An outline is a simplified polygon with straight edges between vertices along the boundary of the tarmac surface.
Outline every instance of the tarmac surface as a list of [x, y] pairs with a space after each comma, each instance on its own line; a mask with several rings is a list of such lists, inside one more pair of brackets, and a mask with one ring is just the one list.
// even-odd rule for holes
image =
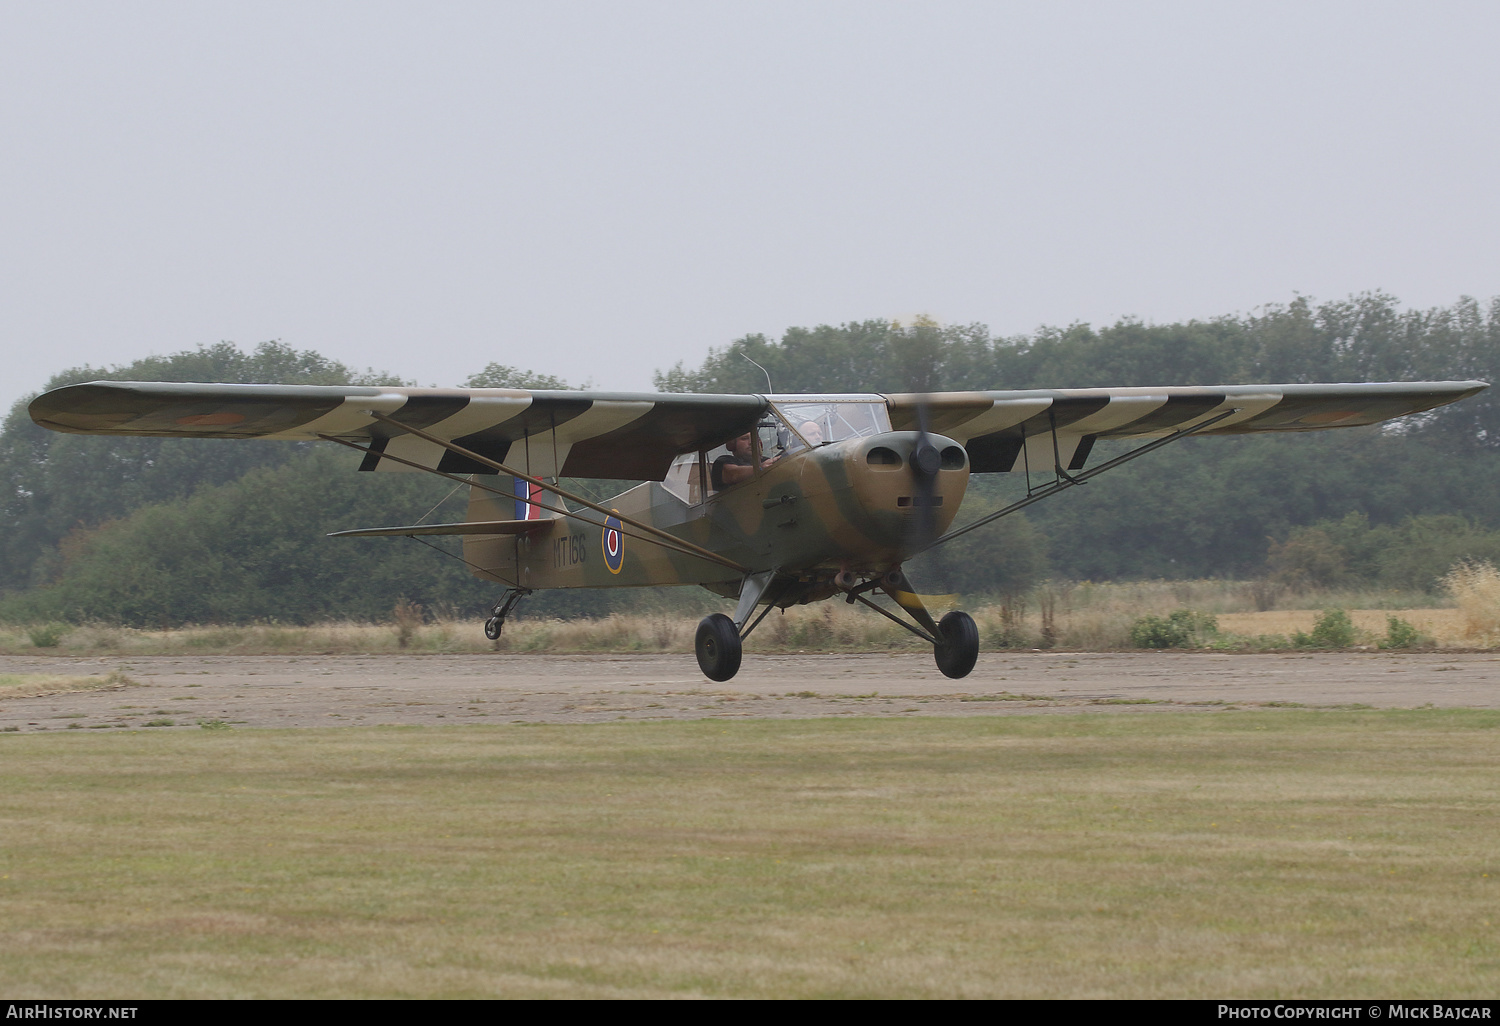
[[112, 658], [0, 656], [0, 674], [106, 675], [121, 669], [134, 684], [27, 697], [0, 695], [0, 732], [94, 728], [197, 729], [203, 723], [269, 728], [474, 723], [573, 723], [627, 720], [852, 716], [956, 716], [1141, 711], [1211, 711], [1254, 707], [1500, 708], [1500, 653], [1323, 653], [1236, 655], [1169, 652], [1129, 653], [1002, 652], [982, 655], [974, 673], [960, 682], [943, 678], [928, 657], [907, 654], [758, 656], [750, 652], [734, 681], [715, 684], [700, 675], [691, 654], [610, 656], [466, 655], [362, 656], [187, 656]]

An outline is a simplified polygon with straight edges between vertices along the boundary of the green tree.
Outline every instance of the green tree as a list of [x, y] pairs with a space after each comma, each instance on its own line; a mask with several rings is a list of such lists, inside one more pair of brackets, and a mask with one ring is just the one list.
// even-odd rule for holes
[[550, 390], [565, 390], [571, 387], [567, 382], [560, 378], [493, 362], [491, 362], [481, 371], [468, 377], [464, 383], [465, 387], [474, 388], [516, 388]]
[[[143, 505], [182, 498], [200, 487], [233, 481], [255, 467], [280, 465], [298, 457], [308, 446], [287, 443], [245, 444], [237, 441], [98, 437], [55, 433], [34, 425], [25, 409], [29, 399], [15, 403], [0, 434], [0, 478], [5, 482], [0, 498], [0, 590], [11, 591], [48, 580], [57, 571], [56, 546], [67, 535], [124, 516]], [[112, 368], [80, 367], [61, 372], [48, 381], [47, 389], [93, 380], [204, 381], [315, 384], [392, 383], [389, 374], [360, 373], [311, 351], [297, 351], [278, 342], [264, 343], [247, 353], [226, 342], [165, 356], [156, 356]]]
[[56, 583], [5, 603], [8, 615], [71, 620], [97, 620], [143, 626], [259, 620], [302, 622], [331, 618], [385, 619], [396, 600], [404, 597], [430, 608], [448, 604], [479, 610], [496, 589], [472, 578], [463, 564], [406, 539], [328, 539], [329, 531], [412, 522], [432, 506], [433, 481], [420, 474], [355, 474], [356, 460], [328, 446], [277, 466], [256, 467], [234, 482], [200, 488], [190, 497], [142, 506], [121, 519], [74, 533], [63, 547]]

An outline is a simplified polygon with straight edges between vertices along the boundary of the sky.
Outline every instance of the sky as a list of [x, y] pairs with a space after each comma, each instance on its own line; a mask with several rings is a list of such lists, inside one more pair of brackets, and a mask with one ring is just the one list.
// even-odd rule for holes
[[0, 0], [0, 409], [74, 365], [107, 366], [229, 339], [247, 348], [270, 339], [422, 384], [454, 385], [494, 361], [612, 390], [650, 390], [652, 374], [751, 332], [921, 314], [1013, 335], [1048, 325], [1202, 319], [1290, 301], [1382, 290], [1417, 308], [1500, 294], [1500, 192], [1497, 183], [1500, 6], [1492, 3], [1222, 2], [649, 2], [107, 2]]

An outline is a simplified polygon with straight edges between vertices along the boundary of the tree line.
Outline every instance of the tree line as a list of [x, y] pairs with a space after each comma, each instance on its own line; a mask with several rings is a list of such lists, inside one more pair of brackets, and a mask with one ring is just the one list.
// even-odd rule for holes
[[[426, 475], [354, 475], [351, 455], [301, 443], [92, 437], [48, 432], [31, 423], [22, 401], [13, 408], [0, 435], [0, 615], [161, 624], [385, 616], [397, 598], [476, 612], [494, 599], [494, 587], [475, 582], [461, 563], [413, 542], [389, 539], [327, 540], [328, 530], [409, 522], [424, 513], [461, 518], [464, 495]], [[1338, 575], [1418, 587], [1437, 574], [1419, 560], [1369, 557], [1370, 545], [1448, 555], [1482, 552], [1500, 529], [1500, 409], [1492, 392], [1388, 427], [1287, 436], [1187, 439], [915, 561], [911, 571], [926, 589], [990, 594], [1023, 589], [1050, 575], [1076, 579], [1294, 574], [1297, 552], [1342, 562]], [[655, 376], [663, 391], [761, 392], [767, 371], [777, 392], [896, 391], [1271, 382], [1500, 378], [1500, 301], [1409, 311], [1382, 293], [1319, 304], [1305, 298], [1242, 315], [1164, 325], [1125, 320], [1099, 330], [1083, 324], [1003, 338], [983, 326], [875, 320], [787, 330], [779, 340], [749, 334], [709, 353], [697, 368], [679, 364]], [[54, 376], [47, 388], [94, 379], [400, 385], [400, 379], [271, 342], [248, 351], [223, 343], [110, 368], [76, 367]], [[623, 596], [598, 592], [541, 594], [528, 601], [534, 612], [563, 614], [608, 612]], [[976, 475], [959, 522], [1016, 496], [1014, 475]], [[493, 363], [463, 382], [472, 387], [568, 387], [560, 380]], [[1110, 456], [1102, 442], [1093, 462]]]

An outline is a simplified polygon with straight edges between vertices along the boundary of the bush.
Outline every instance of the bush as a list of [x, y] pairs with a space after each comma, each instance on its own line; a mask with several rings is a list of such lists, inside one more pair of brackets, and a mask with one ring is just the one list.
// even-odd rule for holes
[[1446, 569], [1458, 562], [1500, 561], [1500, 533], [1455, 515], [1410, 516], [1393, 525], [1373, 525], [1362, 513], [1352, 513], [1339, 520], [1324, 520], [1310, 526], [1293, 528], [1284, 542], [1271, 542], [1267, 565], [1274, 581], [1296, 588], [1325, 588], [1373, 585], [1394, 589], [1430, 591]]
[[1178, 609], [1164, 618], [1150, 615], [1139, 618], [1131, 628], [1131, 643], [1137, 647], [1162, 649], [1169, 648], [1182, 648], [1196, 646], [1202, 637], [1216, 634], [1218, 629], [1216, 618], [1209, 614], [1200, 614], [1188, 609]]
[[1423, 634], [1410, 623], [1394, 616], [1389, 616], [1386, 637], [1378, 644], [1381, 649], [1406, 649], [1432, 646], [1433, 639]]
[[1355, 642], [1356, 637], [1354, 628], [1347, 612], [1341, 609], [1330, 609], [1324, 611], [1315, 623], [1313, 630], [1309, 635], [1299, 631], [1293, 634], [1292, 641], [1296, 647], [1306, 648], [1334, 649], [1351, 647]]
[[63, 638], [71, 629], [66, 625], [52, 623], [30, 628], [27, 633], [32, 645], [38, 648], [48, 648], [57, 647]]
[[1277, 543], [1273, 539], [1269, 548], [1267, 562], [1272, 581], [1283, 586], [1301, 589], [1312, 587], [1326, 588], [1346, 583], [1349, 579], [1348, 560], [1345, 548], [1334, 540], [1328, 531], [1320, 527], [1299, 527], [1293, 529], [1286, 541]]

